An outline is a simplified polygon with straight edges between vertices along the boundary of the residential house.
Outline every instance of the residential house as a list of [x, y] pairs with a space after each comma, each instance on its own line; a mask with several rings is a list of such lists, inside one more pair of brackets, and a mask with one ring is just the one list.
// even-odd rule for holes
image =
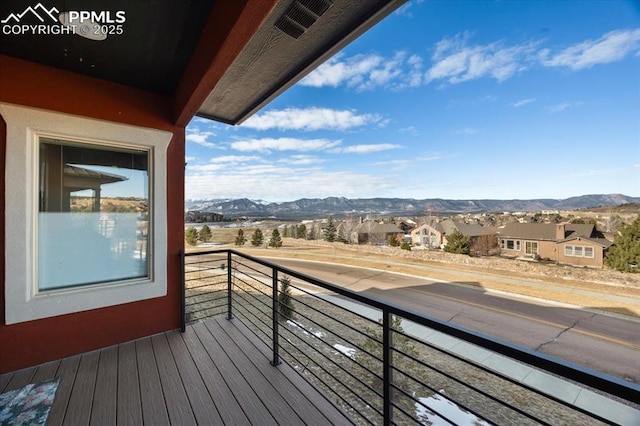
[[[3, 33], [0, 48], [0, 235], [0, 373], [5, 372], [175, 329], [180, 326], [180, 256], [184, 239], [185, 128], [194, 116], [236, 125], [246, 119], [355, 38], [400, 6], [404, 1], [292, 0], [228, 1], [198, 0], [113, 3], [105, 0], [61, 1], [38, 2], [1, 1], [0, 18], [15, 32]], [[70, 197], [78, 190], [71, 182], [82, 170], [69, 170], [68, 165], [86, 169], [119, 169], [137, 188], [144, 211], [119, 212], [91, 211], [82, 213], [71, 210]], [[72, 33], [71, 12], [78, 8], [113, 18], [113, 32]], [[92, 179], [93, 187], [83, 186], [99, 209], [102, 186], [117, 187], [105, 173]], [[22, 24], [37, 24], [54, 32], [31, 33]]]
[[472, 244], [483, 236], [495, 235], [495, 229], [477, 224], [470, 224], [449, 219], [439, 220], [432, 218], [426, 223], [414, 229], [411, 233], [412, 244], [417, 247], [421, 247], [427, 249], [439, 248], [444, 247], [447, 243], [447, 236], [452, 234], [457, 231], [471, 239]]
[[403, 238], [404, 231], [394, 224], [383, 223], [371, 220], [364, 220], [362, 223], [358, 224], [352, 234], [352, 241], [358, 244], [367, 244], [382, 245], [387, 243], [390, 238]]
[[509, 223], [499, 230], [499, 235], [501, 255], [518, 258], [536, 258], [549, 259], [561, 263], [583, 266], [602, 267], [606, 249], [612, 245], [611, 241], [605, 239], [593, 224], [565, 224], [529, 223]]

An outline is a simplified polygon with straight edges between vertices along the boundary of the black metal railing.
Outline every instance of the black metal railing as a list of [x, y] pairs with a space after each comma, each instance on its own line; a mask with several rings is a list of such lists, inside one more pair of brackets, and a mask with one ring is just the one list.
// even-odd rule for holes
[[428, 424], [437, 423], [460, 424], [620, 424], [640, 422], [640, 386], [533, 351], [514, 345], [369, 297], [235, 250], [216, 250], [181, 255], [183, 271], [183, 323], [226, 313], [227, 318], [237, 317], [272, 349], [271, 363], [275, 366], [284, 360], [321, 391], [357, 424]]

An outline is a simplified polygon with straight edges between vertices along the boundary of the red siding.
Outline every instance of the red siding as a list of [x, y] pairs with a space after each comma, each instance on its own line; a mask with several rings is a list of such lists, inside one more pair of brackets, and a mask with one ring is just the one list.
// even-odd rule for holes
[[[37, 108], [115, 122], [160, 129], [174, 133], [168, 151], [167, 178], [168, 255], [167, 266], [168, 293], [165, 297], [12, 325], [4, 325], [5, 287], [5, 264], [0, 261], [0, 373], [14, 370], [66, 356], [107, 346], [179, 327], [180, 275], [178, 252], [183, 246], [184, 165], [185, 139], [185, 128], [172, 125], [172, 107], [170, 98], [0, 55], [0, 101]], [[0, 207], [4, 213], [5, 195], [5, 171], [6, 125], [0, 119]], [[4, 260], [5, 250], [10, 250], [5, 241], [5, 217], [3, 212], [0, 221], [0, 254]]]

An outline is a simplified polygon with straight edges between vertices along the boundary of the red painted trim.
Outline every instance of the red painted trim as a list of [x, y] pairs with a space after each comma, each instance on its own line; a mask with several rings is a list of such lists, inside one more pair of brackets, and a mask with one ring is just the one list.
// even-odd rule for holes
[[143, 123], [148, 127], [172, 131], [175, 127], [171, 124], [171, 98], [118, 84], [6, 56], [0, 54], [0, 101], [9, 103], [110, 121], [136, 125]]
[[203, 32], [199, 43], [175, 94], [173, 107], [174, 123], [181, 126], [187, 125], [236, 58], [277, 4], [278, 0], [243, 1], [236, 0], [227, 2], [216, 1], [208, 22]]
[[[168, 254], [167, 265], [168, 292], [165, 297], [12, 325], [4, 325], [5, 283], [4, 260], [0, 262], [0, 373], [11, 371], [71, 355], [96, 349], [177, 328], [180, 324], [180, 271], [178, 254], [183, 245], [185, 131], [183, 127], [173, 125], [170, 116], [170, 99], [165, 97], [116, 84], [0, 55], [0, 101], [91, 118], [170, 131], [174, 135], [168, 148], [167, 181]], [[4, 122], [0, 120], [0, 208], [4, 213], [5, 195], [5, 165], [6, 129]], [[0, 252], [3, 260], [6, 243], [4, 232], [5, 213], [0, 218]]]

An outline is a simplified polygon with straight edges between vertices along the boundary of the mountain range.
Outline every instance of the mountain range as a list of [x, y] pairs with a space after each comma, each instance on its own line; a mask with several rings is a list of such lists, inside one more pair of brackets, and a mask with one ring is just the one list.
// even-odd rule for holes
[[483, 199], [469, 200], [426, 199], [388, 198], [351, 199], [343, 197], [313, 198], [305, 198], [287, 202], [268, 202], [244, 198], [234, 199], [189, 200], [184, 204], [187, 211], [214, 212], [230, 218], [244, 217], [259, 218], [276, 217], [282, 219], [317, 218], [330, 215], [341, 216], [350, 214], [363, 215], [368, 214], [404, 216], [422, 216], [428, 213], [439, 214], [493, 212], [538, 212], [544, 210], [573, 210], [606, 206], [615, 206], [632, 203], [640, 203], [640, 197], [632, 197], [620, 194], [592, 194], [560, 199], [502, 200]]

